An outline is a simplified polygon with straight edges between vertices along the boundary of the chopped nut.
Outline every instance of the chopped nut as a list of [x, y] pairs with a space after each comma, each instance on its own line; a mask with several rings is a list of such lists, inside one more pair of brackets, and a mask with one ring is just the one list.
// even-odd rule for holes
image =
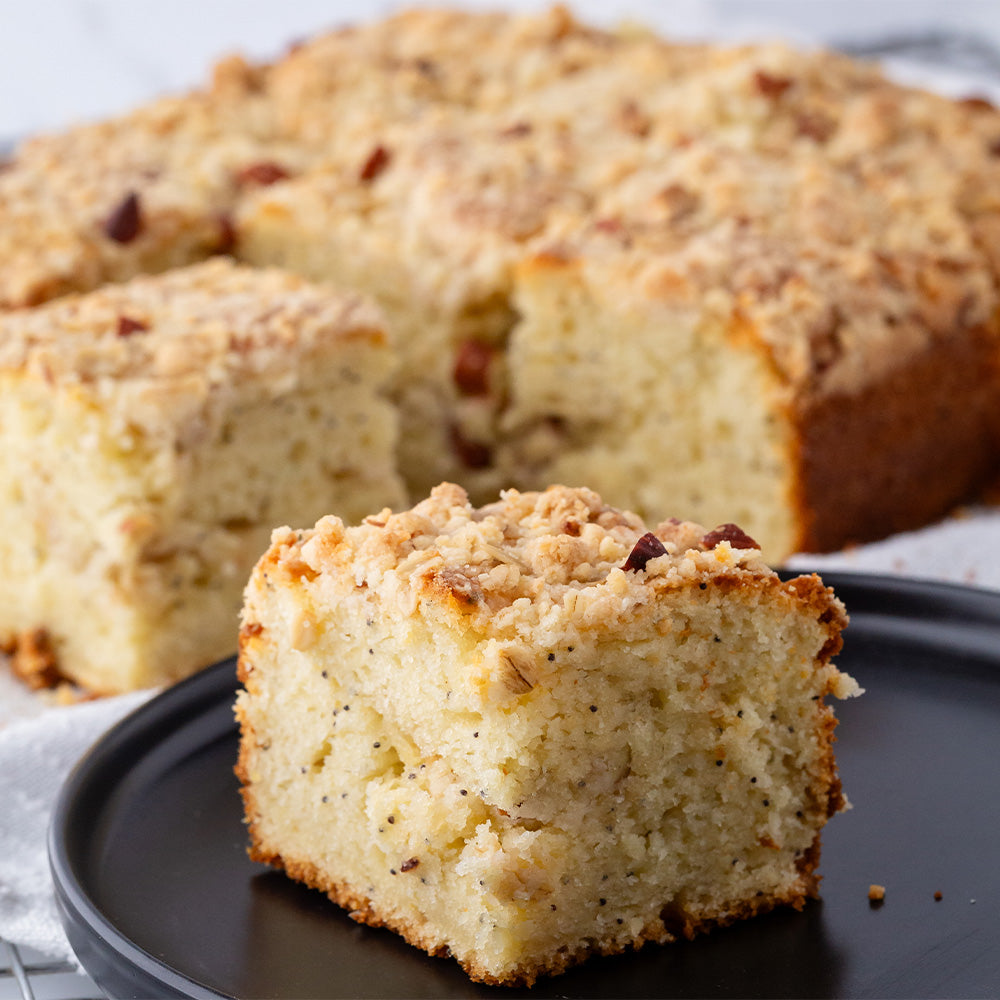
[[833, 119], [824, 114], [813, 112], [800, 114], [796, 121], [796, 131], [798, 135], [810, 138], [820, 143], [826, 142], [837, 129], [837, 124]]
[[631, 98], [623, 102], [619, 110], [618, 121], [623, 131], [638, 138], [645, 138], [651, 130], [653, 122], [649, 115], [643, 111], [637, 102]]
[[232, 252], [236, 243], [236, 230], [235, 225], [231, 216], [224, 213], [217, 216], [218, 234], [217, 241], [214, 249], [216, 253], [224, 254], [228, 254]]
[[598, 219], [594, 223], [594, 229], [600, 232], [615, 234], [621, 234], [624, 230], [624, 224], [619, 218], [611, 217], [606, 217]]
[[479, 340], [466, 340], [458, 349], [453, 368], [453, 379], [460, 392], [467, 396], [480, 396], [487, 395], [490, 389], [489, 370], [495, 355], [495, 349]]
[[645, 568], [649, 560], [666, 554], [666, 549], [662, 541], [651, 532], [646, 532], [635, 544], [626, 561], [621, 568], [627, 571], [631, 570], [637, 572]]
[[724, 541], [729, 542], [732, 547], [738, 549], [760, 549], [760, 545], [738, 526], [732, 523], [726, 523], [703, 535], [701, 543], [705, 549], [710, 549]]
[[458, 427], [452, 426], [450, 434], [452, 449], [461, 462], [468, 468], [479, 469], [488, 467], [492, 461], [492, 450], [488, 445], [467, 438]]
[[441, 587], [449, 592], [460, 605], [469, 606], [474, 606], [483, 600], [483, 590], [477, 578], [468, 574], [457, 567], [446, 566], [435, 574], [437, 580]]
[[377, 145], [366, 160], [359, 173], [359, 178], [362, 182], [369, 183], [378, 177], [388, 166], [391, 159], [391, 154], [383, 145]]
[[238, 172], [236, 176], [237, 183], [241, 186], [255, 185], [260, 186], [269, 186], [282, 180], [288, 179], [291, 175], [289, 171], [280, 164], [273, 161], [260, 161], [249, 165]]
[[528, 658], [514, 650], [505, 650], [500, 653], [499, 661], [500, 673], [499, 681], [511, 694], [518, 696], [531, 690], [534, 685], [532, 663]]
[[679, 183], [672, 183], [660, 191], [657, 200], [668, 210], [671, 223], [680, 222], [697, 212], [701, 204], [700, 196]]
[[775, 75], [762, 70], [758, 70], [754, 73], [753, 80], [756, 89], [764, 96], [774, 99], [778, 99], [792, 86], [793, 82], [791, 78]]
[[884, 886], [877, 884], [870, 884], [868, 891], [868, 898], [870, 902], [875, 905], [879, 905], [884, 901], [886, 890]]
[[123, 338], [128, 337], [138, 332], [144, 332], [149, 330], [148, 324], [140, 320], [124, 315], [120, 315], [117, 322], [116, 335]]
[[128, 193], [122, 201], [110, 214], [107, 218], [104, 225], [104, 231], [107, 236], [114, 241], [123, 244], [127, 244], [137, 237], [143, 228], [143, 220], [139, 196], [134, 191]]
[[499, 134], [504, 138], [514, 138], [523, 137], [529, 135], [533, 132], [533, 128], [530, 123], [521, 121], [513, 124], [502, 129]]

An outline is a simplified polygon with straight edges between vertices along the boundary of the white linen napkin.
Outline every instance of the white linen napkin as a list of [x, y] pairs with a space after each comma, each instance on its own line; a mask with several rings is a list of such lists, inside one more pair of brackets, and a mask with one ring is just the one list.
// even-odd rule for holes
[[837, 570], [886, 574], [1000, 590], [1000, 507], [970, 507], [932, 526], [916, 531], [900, 533], [867, 545], [850, 547], [840, 552], [820, 555], [806, 554], [792, 557], [785, 565], [792, 569]]
[[[153, 694], [146, 691], [64, 707], [46, 708], [42, 697], [20, 694], [33, 700], [32, 717], [15, 721], [0, 730], [0, 937], [79, 965], [66, 938], [56, 910], [48, 864], [47, 836], [51, 813], [61, 785], [77, 761], [99, 736]], [[3, 706], [15, 683], [7, 673], [2, 676]]]

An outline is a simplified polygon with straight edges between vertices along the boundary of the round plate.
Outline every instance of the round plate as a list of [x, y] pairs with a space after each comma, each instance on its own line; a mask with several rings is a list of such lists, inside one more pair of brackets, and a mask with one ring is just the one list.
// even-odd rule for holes
[[[632, 997], [994, 997], [1000, 983], [1000, 771], [1000, 594], [961, 587], [847, 574], [825, 573], [853, 616], [839, 663], [868, 690], [862, 698], [839, 704], [838, 765], [854, 810], [834, 818], [824, 833], [822, 899], [799, 911], [782, 910], [685, 942], [588, 962], [564, 975], [535, 983], [531, 996]], [[358, 926], [321, 894], [249, 861], [234, 766], [238, 737], [231, 710], [237, 681], [232, 659], [168, 690], [111, 730], [80, 763], [61, 792], [51, 829], [50, 854], [58, 901], [70, 941], [89, 974], [114, 997], [404, 997], [519, 996], [525, 992], [472, 984], [453, 961], [429, 958], [387, 931]], [[885, 903], [873, 908], [866, 893], [873, 882], [886, 886]]]

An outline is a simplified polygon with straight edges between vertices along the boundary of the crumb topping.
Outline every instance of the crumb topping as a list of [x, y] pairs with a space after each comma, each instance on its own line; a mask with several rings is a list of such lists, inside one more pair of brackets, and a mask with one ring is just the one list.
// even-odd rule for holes
[[696, 305], [764, 345], [791, 388], [833, 392], [850, 387], [954, 330], [988, 323], [997, 310], [1000, 272], [1000, 113], [986, 101], [957, 102], [893, 83], [874, 66], [838, 54], [768, 43], [728, 47], [673, 43], [639, 30], [592, 30], [560, 9], [532, 15], [415, 10], [310, 40], [267, 67], [229, 58], [203, 91], [158, 101], [127, 116], [24, 143], [0, 177], [0, 305], [23, 305], [239, 246], [241, 232], [272, 216], [321, 234], [335, 224], [347, 239], [410, 261], [412, 290], [450, 309], [510, 292], [517, 267], [539, 261], [573, 263], [592, 289], [632, 308], [691, 309]]
[[[329, 600], [360, 590], [379, 594], [381, 603], [411, 611], [419, 602], [437, 604], [480, 633], [501, 636], [548, 630], [545, 622], [568, 617], [584, 630], [655, 614], [656, 599], [667, 592], [706, 586], [709, 581], [786, 590], [790, 599], [809, 599], [831, 634], [831, 656], [846, 618], [839, 602], [814, 577], [783, 584], [750, 541], [729, 526], [716, 538], [699, 524], [670, 519], [650, 531], [637, 515], [608, 506], [590, 489], [555, 486], [541, 492], [505, 491], [498, 502], [473, 509], [463, 488], [445, 482], [409, 511], [396, 513], [386, 510], [349, 529], [333, 515], [322, 519], [315, 528], [301, 533], [279, 528], [272, 541], [272, 561], [289, 574], [311, 578]], [[531, 669], [508, 671], [514, 683], [524, 683]]]
[[301, 368], [301, 359], [328, 349], [352, 337], [383, 343], [382, 323], [376, 308], [356, 295], [337, 295], [282, 271], [249, 269], [220, 258], [157, 276], [140, 278], [83, 295], [71, 296], [42, 307], [0, 315], [0, 370], [26, 370], [53, 382], [88, 384], [141, 377], [153, 384], [160, 382], [180, 383], [199, 375], [219, 381], [222, 372], [251, 374], [277, 380]]

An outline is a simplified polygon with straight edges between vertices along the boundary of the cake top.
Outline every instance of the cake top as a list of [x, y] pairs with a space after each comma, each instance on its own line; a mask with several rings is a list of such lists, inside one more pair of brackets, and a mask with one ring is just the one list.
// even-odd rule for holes
[[232, 387], [248, 379], [277, 395], [295, 386], [309, 359], [336, 356], [351, 340], [379, 346], [386, 343], [379, 312], [368, 302], [353, 294], [338, 294], [279, 270], [246, 268], [221, 257], [203, 263], [61, 299], [34, 309], [0, 313], [0, 372], [16, 371], [57, 386], [71, 386], [98, 397], [114, 398], [140, 423], [171, 425], [185, 408], [198, 405], [218, 386]]
[[[577, 262], [593, 287], [627, 306], [691, 309], [700, 302], [764, 344], [790, 385], [842, 389], [958, 327], [987, 323], [997, 308], [1000, 267], [1000, 113], [983, 100], [952, 101], [889, 81], [873, 66], [834, 53], [767, 44], [721, 47], [672, 43], [638, 30], [604, 31], [580, 25], [563, 8], [523, 15], [418, 9], [307, 41], [268, 67], [227, 59], [203, 92], [157, 102], [127, 116], [25, 144], [0, 176], [0, 306], [29, 304], [148, 269], [164, 257], [192, 259], [225, 247], [234, 236], [230, 217], [278, 206], [320, 240], [325, 228], [340, 227], [349, 244], [393, 253], [436, 303], [472, 304], [508, 290], [516, 261], [536, 253]], [[134, 194], [142, 227], [113, 224]]]
[[21, 144], [0, 171], [0, 307], [34, 305], [70, 291], [87, 291], [104, 282], [199, 259], [230, 247], [233, 236], [227, 214], [241, 192], [262, 182], [261, 164], [281, 160], [293, 171], [304, 159], [298, 144], [280, 143], [260, 93], [221, 86], [215, 90], [160, 99], [125, 115], [72, 128], [58, 134], [36, 136]]
[[[845, 391], [959, 328], [988, 324], [1000, 301], [1000, 206], [984, 192], [1000, 190], [1000, 114], [983, 101], [959, 102], [896, 84], [868, 64], [830, 52], [763, 43], [729, 48], [670, 44], [648, 34], [597, 32], [551, 14], [539, 19], [414, 12], [395, 20], [315, 42], [290, 59], [315, 82], [337, 51], [344, 62], [336, 76], [364, 72], [348, 48], [374, 53], [369, 75], [428, 72], [426, 87], [409, 89], [412, 115], [399, 115], [363, 100], [363, 143], [343, 143], [299, 178], [248, 194], [243, 217], [277, 207], [305, 234], [325, 219], [377, 254], [393, 246], [408, 264], [415, 291], [442, 301], [472, 304], [511, 286], [511, 270], [523, 259], [570, 262], [594, 292], [621, 308], [716, 312], [737, 338], [752, 337], [762, 345], [792, 389]], [[477, 60], [456, 61], [459, 39], [477, 53]]]
[[268, 564], [296, 579], [305, 575], [330, 607], [359, 588], [401, 614], [411, 614], [420, 603], [428, 616], [438, 609], [442, 620], [492, 636], [527, 639], [570, 625], [580, 631], [624, 626], [656, 615], [656, 601], [667, 593], [725, 580], [728, 586], [765, 586], [808, 601], [828, 627], [834, 644], [846, 620], [842, 606], [814, 576], [783, 584], [764, 561], [757, 544], [735, 525], [724, 525], [710, 531], [692, 522], [669, 519], [650, 532], [638, 516], [609, 506], [591, 489], [554, 486], [542, 492], [505, 491], [498, 502], [473, 509], [463, 488], [445, 482], [409, 511], [394, 513], [386, 510], [349, 529], [335, 516], [322, 519], [313, 530], [298, 533], [284, 527], [274, 533]]

